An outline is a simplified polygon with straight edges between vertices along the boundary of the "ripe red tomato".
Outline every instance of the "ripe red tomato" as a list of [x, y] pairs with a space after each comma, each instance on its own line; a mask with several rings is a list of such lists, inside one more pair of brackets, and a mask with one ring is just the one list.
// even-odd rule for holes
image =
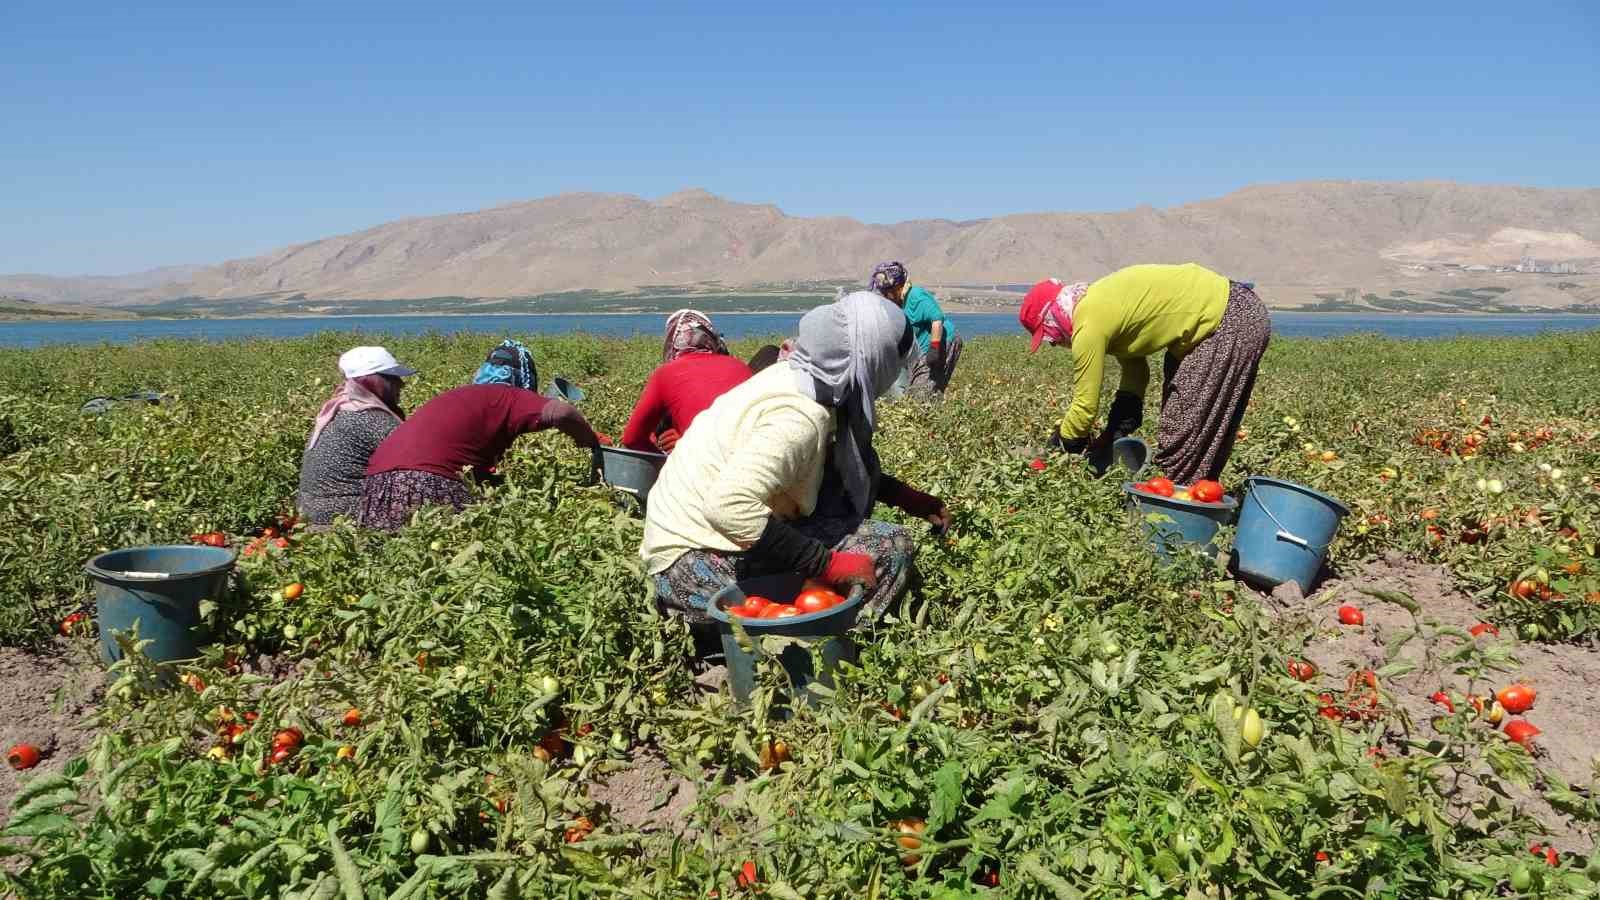
[[796, 599], [794, 604], [801, 612], [806, 614], [823, 611], [842, 602], [843, 598], [833, 591], [824, 589], [813, 589], [803, 591]]
[[342, 724], [347, 727], [356, 727], [362, 725], [362, 712], [357, 708], [349, 708], [342, 716]]
[[763, 609], [759, 615], [759, 618], [766, 619], [770, 619], [777, 618], [780, 613], [784, 610], [793, 608], [786, 604], [774, 603]]
[[752, 617], [759, 616], [761, 612], [773, 604], [773, 601], [759, 595], [752, 595], [747, 597], [743, 605], [749, 612]]
[[1504, 733], [1508, 739], [1520, 744], [1531, 751], [1533, 739], [1542, 733], [1537, 727], [1523, 719], [1512, 719], [1505, 724]]
[[1308, 661], [1299, 659], [1289, 659], [1286, 663], [1288, 674], [1295, 679], [1303, 682], [1311, 680], [1317, 673], [1316, 666]]
[[1212, 480], [1198, 480], [1190, 487], [1190, 496], [1193, 501], [1205, 503], [1215, 503], [1221, 501], [1224, 493], [1222, 486], [1219, 482]]
[[1479, 637], [1485, 633], [1488, 633], [1495, 637], [1499, 637], [1499, 631], [1497, 627], [1492, 624], [1484, 622], [1480, 622], [1470, 627], [1469, 632], [1473, 638]]
[[1520, 714], [1531, 708], [1536, 701], [1537, 693], [1534, 689], [1524, 683], [1517, 683], [1506, 687], [1497, 692], [1496, 697], [1507, 712], [1515, 715]]
[[1044, 470], [1047, 466], [1046, 462], [1041, 458], [1036, 457], [1030, 461], [1029, 465], [1032, 470], [1039, 471]]
[[1338, 620], [1341, 624], [1353, 626], [1360, 626], [1364, 625], [1364, 614], [1359, 608], [1349, 605], [1345, 605], [1338, 608], [1337, 612]]
[[738, 886], [747, 888], [756, 884], [758, 880], [758, 874], [757, 869], [753, 861], [745, 861], [742, 865], [739, 873], [736, 878]]
[[299, 728], [289, 727], [278, 731], [273, 735], [272, 745], [275, 749], [282, 748], [296, 749], [303, 743], [303, 733]]
[[1172, 497], [1175, 491], [1175, 487], [1172, 481], [1164, 477], [1158, 476], [1147, 481], [1146, 485], [1148, 492], [1165, 497]]
[[7, 761], [10, 767], [15, 770], [23, 770], [30, 769], [37, 765], [40, 759], [40, 750], [31, 744], [21, 743], [10, 748], [7, 753]]
[[1539, 586], [1536, 582], [1526, 579], [1519, 579], [1511, 584], [1509, 591], [1515, 597], [1519, 599], [1530, 599], [1538, 593]]
[[1446, 692], [1441, 690], [1435, 692], [1429, 697], [1430, 701], [1445, 708], [1450, 713], [1454, 713], [1455, 709], [1452, 701]]
[[795, 617], [801, 615], [802, 611], [794, 606], [785, 605], [778, 607], [777, 614], [770, 617], [779, 619]]
[[78, 623], [82, 622], [87, 618], [85, 613], [81, 611], [77, 611], [70, 614], [63, 619], [58, 628], [59, 633], [65, 636], [70, 636]]

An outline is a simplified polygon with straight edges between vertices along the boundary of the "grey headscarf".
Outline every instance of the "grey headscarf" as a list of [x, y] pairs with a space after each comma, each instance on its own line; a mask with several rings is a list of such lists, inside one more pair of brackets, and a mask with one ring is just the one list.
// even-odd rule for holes
[[839, 420], [832, 459], [855, 514], [862, 517], [870, 512], [879, 474], [878, 458], [870, 443], [875, 427], [875, 400], [893, 385], [903, 365], [908, 322], [900, 307], [871, 291], [857, 291], [811, 311], [801, 318], [794, 352], [787, 361], [795, 371], [798, 389], [820, 404], [836, 409]]

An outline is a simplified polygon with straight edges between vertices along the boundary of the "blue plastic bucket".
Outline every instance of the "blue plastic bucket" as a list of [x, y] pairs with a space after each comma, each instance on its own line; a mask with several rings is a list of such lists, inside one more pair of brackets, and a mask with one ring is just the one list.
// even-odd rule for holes
[[1219, 503], [1204, 503], [1160, 496], [1135, 490], [1133, 482], [1125, 482], [1122, 489], [1129, 497], [1145, 534], [1148, 546], [1163, 560], [1170, 561], [1174, 552], [1190, 550], [1212, 556], [1218, 551], [1217, 538], [1220, 528], [1233, 522], [1238, 509], [1238, 502], [1232, 496], [1224, 496]]
[[122, 549], [95, 556], [84, 569], [94, 583], [101, 653], [108, 663], [123, 657], [115, 638], [116, 632], [131, 632], [137, 621], [140, 640], [151, 640], [146, 652], [151, 660], [162, 662], [196, 657], [206, 637], [201, 631], [199, 604], [204, 599], [221, 600], [237, 556], [233, 550], [206, 546], [164, 545]]
[[855, 646], [846, 633], [855, 625], [865, 595], [861, 588], [853, 588], [844, 602], [824, 611], [781, 619], [737, 619], [753, 643], [749, 651], [741, 647], [732, 627], [733, 616], [726, 609], [743, 603], [748, 595], [758, 595], [777, 602], [792, 602], [800, 592], [805, 579], [793, 573], [753, 578], [725, 586], [710, 599], [707, 612], [718, 624], [730, 684], [736, 701], [746, 702], [754, 689], [758, 659], [764, 655], [759, 639], [766, 636], [780, 636], [796, 640], [777, 655], [798, 697], [809, 703], [816, 699], [808, 687], [814, 683], [832, 687], [832, 673], [839, 662], [854, 660]]
[[1236, 536], [1235, 567], [1241, 577], [1258, 585], [1272, 587], [1294, 580], [1304, 594], [1309, 591], [1325, 559], [1327, 550], [1348, 508], [1335, 498], [1295, 482], [1252, 475], [1245, 480], [1245, 495]]
[[631, 450], [626, 448], [601, 446], [602, 478], [609, 486], [634, 496], [642, 511], [647, 497], [667, 459], [665, 454]]

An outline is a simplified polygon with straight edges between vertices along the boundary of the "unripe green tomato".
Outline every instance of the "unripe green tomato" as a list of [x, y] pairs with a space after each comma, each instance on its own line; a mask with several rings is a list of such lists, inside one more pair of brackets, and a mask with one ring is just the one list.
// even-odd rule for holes
[[627, 735], [619, 729], [613, 731], [611, 736], [610, 745], [612, 749], [618, 752], [623, 752], [627, 750], [630, 744]]
[[1540, 631], [1539, 627], [1533, 623], [1528, 623], [1521, 628], [1522, 636], [1525, 640], [1535, 640], [1538, 638]]
[[914, 684], [911, 690], [910, 695], [913, 701], [920, 702], [928, 696], [928, 689], [923, 683], [919, 682]]
[[553, 694], [558, 692], [561, 686], [559, 681], [554, 675], [545, 675], [541, 682], [541, 689], [546, 694]]
[[1119, 643], [1113, 638], [1106, 638], [1103, 643], [1101, 649], [1103, 656], [1108, 658], [1115, 657], [1121, 654], [1122, 649]]
[[293, 624], [284, 626], [283, 633], [285, 639], [292, 640], [298, 635], [298, 629]]
[[1510, 877], [1510, 884], [1514, 891], [1521, 892], [1527, 891], [1532, 886], [1532, 874], [1528, 867], [1525, 863], [1519, 863], [1513, 870]]
[[429, 545], [429, 550], [435, 553], [441, 552], [444, 548], [443, 542], [439, 540], [434, 540]]
[[419, 828], [410, 835], [410, 848], [414, 855], [419, 855], [425, 853], [429, 849], [431, 838], [430, 834], [426, 828]]

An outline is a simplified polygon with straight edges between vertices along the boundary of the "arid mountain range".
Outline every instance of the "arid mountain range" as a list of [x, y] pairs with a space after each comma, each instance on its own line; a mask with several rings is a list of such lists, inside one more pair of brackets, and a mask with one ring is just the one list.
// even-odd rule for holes
[[771, 205], [731, 202], [697, 189], [653, 200], [618, 194], [567, 194], [471, 212], [402, 220], [211, 266], [176, 267], [134, 275], [96, 277], [0, 276], [0, 295], [50, 303], [132, 306], [203, 297], [225, 311], [228, 300], [396, 300], [441, 297], [508, 298], [587, 290], [637, 291], [666, 286], [726, 290], [791, 283], [862, 279], [878, 259], [904, 259], [916, 280], [956, 291], [983, 285], [1015, 285], [1049, 275], [1087, 280], [1131, 262], [1197, 261], [1240, 280], [1254, 280], [1276, 306], [1299, 306], [1337, 298], [1359, 306], [1363, 297], [1417, 297], [1486, 288], [1491, 304], [1546, 308], [1600, 308], [1600, 189], [1544, 189], [1431, 182], [1302, 182], [1249, 187], [1224, 197], [1163, 209], [1140, 207], [1120, 212], [1016, 214], [972, 221], [920, 220], [880, 226], [842, 217], [796, 218]]

